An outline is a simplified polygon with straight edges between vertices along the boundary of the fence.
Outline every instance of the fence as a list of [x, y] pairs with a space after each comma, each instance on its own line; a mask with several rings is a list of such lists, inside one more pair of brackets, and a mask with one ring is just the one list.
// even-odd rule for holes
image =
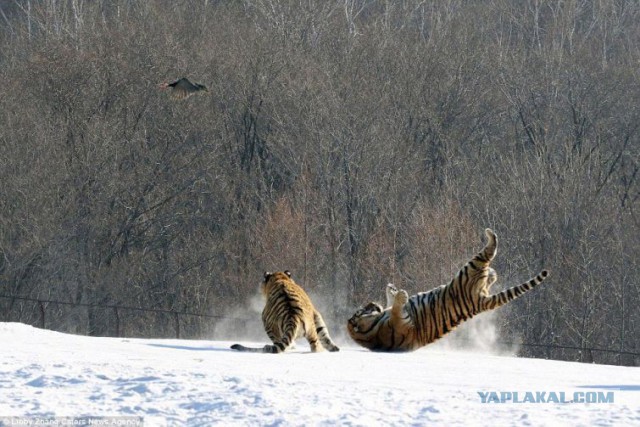
[[39, 312], [39, 321], [37, 326], [46, 330], [46, 309], [48, 304], [77, 307], [96, 308], [112, 310], [116, 323], [115, 328], [116, 336], [121, 336], [122, 331], [120, 321], [120, 315], [123, 310], [152, 313], [160, 313], [169, 315], [173, 318], [175, 333], [175, 338], [181, 338], [181, 317], [188, 316], [222, 320], [231, 320], [245, 324], [253, 319], [240, 318], [201, 313], [154, 308], [144, 308], [121, 305], [105, 304], [78, 303], [66, 301], [52, 300], [43, 300], [35, 298], [7, 295], [0, 295], [0, 298], [15, 300], [32, 302], [37, 304]]
[[[145, 308], [119, 305], [80, 303], [52, 300], [43, 300], [35, 298], [7, 295], [0, 295], [0, 298], [33, 302], [38, 305], [39, 313], [39, 327], [46, 329], [46, 305], [50, 304], [79, 307], [89, 307], [113, 310], [116, 321], [116, 337], [121, 335], [120, 314], [122, 310], [156, 313], [161, 313], [169, 315], [173, 318], [175, 331], [175, 338], [181, 338], [181, 317], [190, 316], [220, 320], [231, 320], [245, 325], [250, 322], [254, 323], [255, 319], [240, 318], [202, 313], [153, 308]], [[630, 351], [568, 345], [512, 342], [506, 341], [497, 341], [496, 344], [511, 347], [517, 347], [531, 350], [538, 349], [546, 349], [546, 357], [553, 360], [552, 351], [568, 350], [578, 352], [581, 361], [594, 362], [593, 354], [602, 353], [617, 356], [617, 365], [637, 365], [640, 360], [640, 353]], [[622, 356], [627, 356], [633, 360], [629, 363], [622, 363]], [[585, 360], [584, 354], [590, 355]]]

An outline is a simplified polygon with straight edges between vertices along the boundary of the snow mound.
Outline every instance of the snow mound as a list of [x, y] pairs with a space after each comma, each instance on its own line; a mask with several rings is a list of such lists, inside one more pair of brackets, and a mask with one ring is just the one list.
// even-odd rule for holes
[[[11, 421], [93, 417], [142, 417], [145, 426], [164, 425], [425, 425], [629, 425], [640, 425], [640, 370], [633, 368], [494, 356], [482, 354], [425, 349], [408, 354], [381, 354], [344, 346], [339, 353], [310, 353], [307, 344], [301, 341], [296, 350], [281, 355], [240, 353], [228, 349], [231, 342], [215, 341], [103, 338], [77, 336], [47, 331], [16, 323], [0, 323], [0, 342], [4, 343], [0, 362], [0, 425], [10, 425]], [[575, 396], [605, 397], [602, 403], [563, 403]], [[552, 393], [566, 398], [562, 402], [548, 401]], [[261, 345], [265, 343], [243, 343], [247, 345]]]

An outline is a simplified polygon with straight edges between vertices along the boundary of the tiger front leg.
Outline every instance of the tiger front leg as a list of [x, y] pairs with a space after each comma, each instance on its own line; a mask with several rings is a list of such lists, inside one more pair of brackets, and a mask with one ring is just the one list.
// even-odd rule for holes
[[386, 289], [386, 304], [385, 308], [388, 308], [392, 306], [396, 295], [397, 295], [398, 291], [397, 287], [391, 283], [388, 283]]
[[[398, 290], [394, 285], [395, 293], [391, 313], [391, 320], [394, 324], [397, 321], [404, 321], [408, 316], [405, 306], [409, 299], [408, 293], [404, 290]], [[388, 290], [389, 293], [389, 287]]]

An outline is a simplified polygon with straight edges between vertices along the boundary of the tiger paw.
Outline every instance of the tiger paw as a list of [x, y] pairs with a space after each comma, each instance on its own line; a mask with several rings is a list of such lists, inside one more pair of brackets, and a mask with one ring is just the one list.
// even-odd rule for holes
[[409, 298], [408, 293], [404, 290], [398, 290], [395, 296], [395, 303], [397, 303], [403, 305], [407, 303]]
[[395, 295], [398, 291], [397, 287], [394, 284], [390, 283], [388, 284], [387, 285], [387, 292], [388, 292], [395, 296]]
[[326, 350], [328, 350], [330, 352], [338, 352], [340, 348], [335, 345], [328, 345], [330, 346], [325, 346]]
[[497, 278], [497, 273], [493, 268], [489, 268], [488, 272], [487, 283], [487, 287], [489, 287], [496, 282]]

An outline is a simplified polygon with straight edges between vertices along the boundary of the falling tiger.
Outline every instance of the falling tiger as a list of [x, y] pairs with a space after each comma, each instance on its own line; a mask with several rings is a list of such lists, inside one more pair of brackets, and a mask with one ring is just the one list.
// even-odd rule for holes
[[490, 296], [490, 287], [497, 279], [497, 274], [489, 265], [496, 255], [497, 237], [491, 229], [485, 230], [488, 241], [484, 249], [465, 265], [449, 284], [409, 297], [406, 291], [398, 289], [391, 284], [386, 286], [387, 308], [383, 308], [379, 304], [372, 302], [360, 309], [348, 320], [347, 329], [352, 339], [360, 345], [371, 350], [392, 352], [413, 351], [438, 339], [453, 330], [456, 326], [480, 313], [495, 309], [517, 298], [541, 283], [549, 274], [545, 269], [535, 277], [524, 283]]
[[316, 310], [306, 292], [292, 279], [289, 271], [272, 273], [266, 271], [261, 289], [266, 299], [265, 306], [262, 313], [262, 318], [266, 333], [274, 344], [266, 345], [262, 348], [249, 348], [237, 343], [230, 347], [239, 351], [265, 353], [281, 353], [288, 349], [297, 338], [304, 336], [309, 343], [312, 352], [320, 351], [323, 347], [332, 352], [340, 350], [333, 342], [321, 314]]

